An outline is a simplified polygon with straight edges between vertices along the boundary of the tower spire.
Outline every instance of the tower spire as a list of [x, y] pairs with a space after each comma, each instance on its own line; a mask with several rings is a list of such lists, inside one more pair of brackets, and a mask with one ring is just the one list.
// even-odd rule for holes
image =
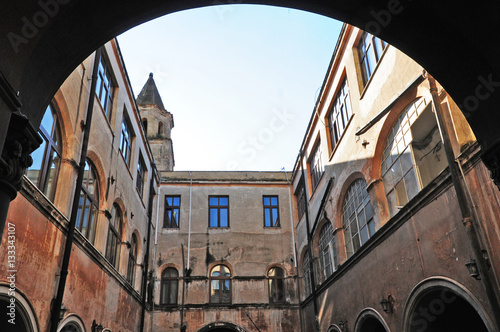
[[137, 98], [137, 104], [140, 106], [156, 106], [165, 112], [165, 108], [153, 78], [153, 73], [151, 72], [147, 81], [143, 87]]

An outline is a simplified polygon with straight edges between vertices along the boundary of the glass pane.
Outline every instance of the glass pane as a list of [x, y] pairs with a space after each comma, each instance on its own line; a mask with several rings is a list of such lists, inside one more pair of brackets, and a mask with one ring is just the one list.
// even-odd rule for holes
[[59, 169], [60, 158], [57, 153], [53, 149], [52, 151], [49, 162], [49, 167], [47, 173], [44, 193], [45, 193], [48, 198], [52, 200], [54, 197], [57, 173], [58, 167]]
[[265, 227], [270, 227], [271, 225], [271, 220], [270, 209], [265, 209], [264, 214], [265, 212]]
[[359, 249], [361, 245], [360, 243], [359, 236], [357, 235], [353, 237], [352, 243], [354, 252], [355, 252]]
[[402, 154], [400, 158], [401, 162], [402, 170], [403, 174], [407, 172], [413, 166], [413, 162], [411, 154], [411, 151], [409, 147], [407, 147], [403, 154]]
[[368, 224], [369, 231], [369, 235], [372, 236], [375, 232], [375, 223], [372, 219]]
[[368, 229], [366, 226], [362, 228], [360, 232], [361, 240], [361, 244], [365, 244], [368, 239], [369, 239]]
[[278, 210], [277, 208], [273, 208], [272, 212], [273, 212], [272, 214], [273, 218], [272, 222], [272, 226], [276, 227], [278, 224]]
[[219, 303], [219, 280], [212, 280], [211, 283], [210, 302], [213, 303]]
[[218, 210], [216, 209], [210, 209], [210, 227], [218, 227], [218, 221], [217, 223]]
[[222, 291], [222, 299], [221, 303], [230, 303], [230, 295], [231, 297], [230, 288], [230, 280], [223, 280], [222, 283], [223, 288]]
[[209, 202], [211, 203], [208, 203], [212, 206], [214, 206], [218, 205], [218, 198], [216, 197], [210, 197]]
[[230, 274], [230, 270], [225, 266], [221, 265], [220, 267], [221, 271], [221, 275], [225, 277], [229, 277], [231, 276]]
[[275, 300], [275, 295], [276, 291], [275, 287], [276, 287], [275, 279], [270, 279], [269, 281], [268, 279], [269, 289], [270, 302], [274, 302]]
[[404, 183], [404, 181], [400, 181], [395, 187], [396, 194], [397, 198], [398, 206], [401, 207], [405, 205], [408, 201], [408, 199], [406, 189]]
[[399, 210], [397, 207], [397, 200], [395, 191], [393, 189], [387, 196], [388, 206], [390, 214], [391, 217], [395, 215]]
[[414, 197], [416, 196], [419, 191], [418, 182], [413, 168], [405, 177], [404, 180], [408, 196], [408, 200], [410, 200]]
[[271, 200], [271, 204], [276, 206], [277, 204], [278, 206], [278, 198], [276, 197], [272, 197]]
[[226, 209], [220, 209], [220, 227], [228, 227], [228, 210]]
[[391, 172], [387, 172], [383, 177], [384, 186], [385, 192], [386, 194], [393, 189], [394, 185], [394, 182], [393, 177]]
[[266, 206], [270, 205], [270, 199], [271, 201], [270, 197], [264, 197], [263, 199], [264, 205], [268, 205]]
[[396, 182], [400, 180], [402, 178], [403, 174], [401, 168], [400, 162], [398, 159], [393, 165], [391, 168], [390, 172], [391, 172], [395, 181]]
[[41, 125], [50, 136], [51, 136], [54, 123], [54, 116], [51, 110], [50, 105], [46, 110], [42, 119]]
[[180, 207], [180, 197], [174, 197], [173, 202], [174, 206], [178, 207], [179, 205]]
[[228, 198], [226, 197], [220, 197], [219, 200], [219, 204], [222, 206], [227, 206], [228, 204]]
[[276, 298], [277, 302], [279, 302], [283, 301], [284, 296], [283, 291], [284, 287], [283, 283], [283, 279], [277, 279], [276, 282]]
[[166, 202], [167, 206], [172, 206], [173, 204], [173, 198], [171, 197], [166, 197]]
[[45, 152], [47, 142], [46, 142], [45, 138], [42, 143], [39, 148], [36, 149], [31, 155], [33, 162], [32, 166], [30, 166], [27, 172], [27, 176], [31, 182], [32, 181], [36, 186], [39, 186], [39, 179], [40, 173], [42, 169], [42, 164]]
[[176, 304], [177, 302], [177, 297], [178, 289], [177, 291], [178, 285], [178, 281], [176, 280], [170, 280], [170, 293], [169, 304]]

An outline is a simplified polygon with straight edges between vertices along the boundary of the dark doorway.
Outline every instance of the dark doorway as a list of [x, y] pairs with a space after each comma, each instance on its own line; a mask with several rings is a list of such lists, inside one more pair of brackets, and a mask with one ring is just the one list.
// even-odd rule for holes
[[443, 332], [450, 331], [459, 332], [463, 331], [486, 332], [488, 331], [482, 319], [475, 308], [463, 298], [449, 290], [442, 288], [442, 289], [431, 291], [420, 298], [415, 306], [410, 318], [410, 323], [409, 332]]
[[365, 319], [362, 323], [359, 329], [360, 332], [386, 332], [386, 330], [379, 320], [375, 319], [377, 318], [370, 317], [370, 318]]

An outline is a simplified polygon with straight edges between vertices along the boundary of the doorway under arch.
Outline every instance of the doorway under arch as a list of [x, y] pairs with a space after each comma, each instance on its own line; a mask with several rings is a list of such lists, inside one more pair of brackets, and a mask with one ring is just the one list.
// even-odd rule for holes
[[246, 330], [239, 326], [232, 323], [226, 322], [213, 322], [203, 327], [196, 332], [246, 332]]
[[355, 332], [390, 332], [389, 328], [383, 319], [378, 312], [371, 308], [365, 309], [359, 314], [355, 324]]
[[407, 303], [406, 309], [404, 315], [403, 331], [410, 332], [462, 331], [487, 332], [493, 332], [494, 328], [482, 307], [472, 294], [463, 287], [450, 281], [436, 279], [432, 279], [424, 282], [415, 288]]

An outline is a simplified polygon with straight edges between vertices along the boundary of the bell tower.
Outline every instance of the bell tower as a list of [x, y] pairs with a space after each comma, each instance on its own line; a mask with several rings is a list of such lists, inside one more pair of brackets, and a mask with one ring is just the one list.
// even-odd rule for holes
[[171, 136], [171, 131], [174, 126], [173, 115], [165, 109], [153, 78], [153, 74], [151, 72], [147, 81], [138, 96], [136, 101], [141, 115], [141, 120], [155, 160], [158, 171], [172, 171], [175, 164], [174, 160], [173, 147]]

